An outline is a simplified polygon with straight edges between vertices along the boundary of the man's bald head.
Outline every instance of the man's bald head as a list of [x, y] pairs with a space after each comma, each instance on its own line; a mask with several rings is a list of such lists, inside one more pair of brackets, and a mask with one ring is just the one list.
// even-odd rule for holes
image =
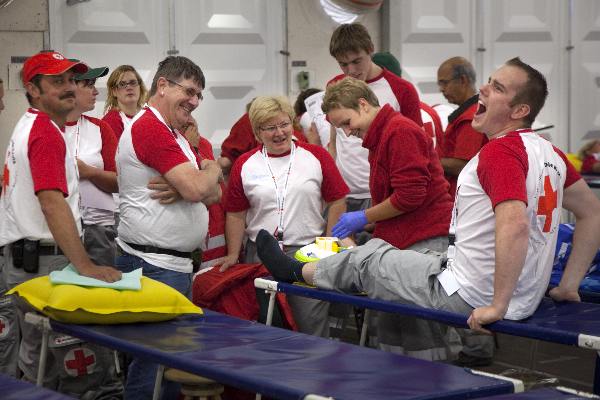
[[442, 93], [450, 103], [460, 105], [473, 96], [476, 92], [475, 86], [476, 80], [476, 75], [475, 70], [470, 62], [466, 59], [462, 57], [453, 57], [443, 62], [438, 69], [438, 85]]

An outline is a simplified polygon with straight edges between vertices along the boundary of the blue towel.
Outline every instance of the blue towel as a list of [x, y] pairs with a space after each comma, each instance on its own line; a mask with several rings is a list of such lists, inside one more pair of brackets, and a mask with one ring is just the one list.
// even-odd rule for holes
[[110, 283], [93, 278], [82, 276], [80, 275], [72, 264], [68, 264], [63, 270], [51, 272], [49, 276], [52, 284], [69, 284], [83, 286], [109, 288], [123, 290], [141, 290], [141, 283], [142, 269], [140, 268], [131, 272], [122, 274], [122, 279], [118, 281]]

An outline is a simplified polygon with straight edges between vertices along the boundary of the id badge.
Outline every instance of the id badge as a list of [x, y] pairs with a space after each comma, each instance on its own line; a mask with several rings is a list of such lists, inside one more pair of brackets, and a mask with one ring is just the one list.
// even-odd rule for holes
[[277, 232], [275, 236], [278, 242], [279, 248], [280, 248], [283, 253], [284, 251], [284, 246], [283, 237], [283, 233], [281, 232]]

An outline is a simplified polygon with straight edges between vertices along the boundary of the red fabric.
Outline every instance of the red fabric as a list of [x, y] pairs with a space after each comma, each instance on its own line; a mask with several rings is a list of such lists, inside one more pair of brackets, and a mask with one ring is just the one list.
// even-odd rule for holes
[[[488, 141], [487, 136], [474, 130], [471, 125], [474, 116], [479, 104], [475, 102], [456, 118], [449, 123], [446, 129], [443, 142], [442, 158], [455, 158], [467, 161], [474, 157]], [[446, 178], [450, 185], [450, 193], [453, 198], [456, 191], [457, 176], [445, 175]]]
[[[502, 141], [492, 140], [480, 151], [477, 170], [478, 178], [483, 189], [490, 199], [493, 208], [502, 201], [513, 200], [519, 200], [527, 204], [526, 181], [528, 170], [528, 156], [523, 142], [518, 132], [511, 132], [505, 136]], [[564, 187], [568, 187], [582, 178], [562, 151], [553, 146], [554, 150], [562, 158], [566, 165], [566, 177]], [[503, 168], [498, 168], [499, 164]]]
[[565, 163], [567, 168], [567, 174], [564, 186], [564, 188], [567, 188], [582, 178], [580, 174], [569, 160], [564, 152], [553, 145], [554, 150], [559, 154]]
[[[411, 83], [383, 68], [383, 73], [372, 79], [365, 82], [368, 84], [380, 79], [385, 79], [388, 83], [397, 99], [400, 106], [400, 112], [406, 117], [412, 120], [420, 126], [424, 125], [423, 124], [420, 111], [420, 102], [417, 91]], [[336, 82], [346, 77], [343, 73], [335, 77], [328, 82], [327, 86], [332, 83]]]
[[593, 155], [591, 155], [586, 157], [585, 158], [582, 163], [581, 172], [582, 173], [586, 174], [587, 173], [593, 173], [593, 165], [599, 162]]
[[448, 232], [452, 207], [452, 201], [448, 192], [448, 185], [443, 176], [443, 171], [437, 154], [433, 148], [432, 140], [412, 121], [392, 109], [389, 105], [385, 105], [379, 112], [372, 123], [363, 141], [363, 146], [369, 150], [370, 176], [370, 188], [373, 204], [378, 204], [389, 198], [394, 206], [405, 213], [396, 217], [375, 223], [374, 237], [380, 238], [401, 249], [406, 248], [419, 241], [438, 236], [446, 236]]
[[[254, 278], [270, 276], [270, 272], [261, 264], [238, 264], [232, 266], [224, 272], [219, 272], [218, 266], [196, 276], [193, 285], [193, 302], [198, 306], [247, 320], [256, 321], [259, 315], [259, 308], [256, 298], [256, 293], [254, 285]], [[278, 293], [276, 297], [286, 328], [296, 331], [297, 327], [292, 315], [291, 310], [283, 293]]]
[[244, 164], [248, 159], [260, 149], [256, 148], [254, 151], [246, 153], [239, 157], [233, 165], [230, 171], [228, 184], [227, 186], [227, 190], [222, 201], [226, 212], [238, 212], [246, 210], [250, 208], [250, 203], [244, 191], [241, 172]]
[[59, 190], [63, 193], [65, 197], [69, 195], [68, 190], [65, 165], [66, 147], [64, 139], [61, 135], [61, 133], [53, 123], [48, 115], [42, 112], [31, 109], [28, 112], [38, 114], [32, 126], [28, 141], [28, 155], [33, 183], [35, 193], [44, 190]]
[[233, 164], [240, 155], [255, 148], [258, 144], [254, 135], [248, 113], [245, 113], [233, 126], [228, 137], [223, 142], [221, 146], [221, 156], [228, 158]]
[[144, 114], [134, 123], [131, 129], [132, 142], [137, 158], [146, 165], [154, 169], [163, 175], [176, 166], [190, 161], [184, 153], [175, 139], [174, 134], [155, 116], [151, 110], [147, 109]]
[[430, 106], [425, 103], [420, 102], [420, 108], [424, 111], [431, 117], [433, 121], [433, 126], [430, 122], [426, 123], [423, 123], [423, 129], [428, 133], [431, 138], [435, 137], [436, 144], [435, 145], [436, 152], [440, 158], [442, 153], [442, 149], [443, 137], [444, 133], [442, 125], [441, 120], [437, 112]]
[[124, 129], [124, 125], [118, 110], [113, 108], [114, 109], [109, 110], [105, 116], [101, 119], [105, 122], [110, 126], [114, 133], [118, 141], [120, 138]]
[[[225, 212], [221, 201], [207, 207], [209, 214], [209, 222], [207, 240], [207, 246], [210, 239], [225, 234]], [[222, 246], [207, 248], [202, 252], [202, 262], [206, 262], [212, 260], [223, 257], [227, 254], [226, 244]], [[198, 147], [198, 153], [201, 159], [215, 160], [211, 143], [206, 139], [200, 135]], [[221, 187], [222, 193], [225, 193], [225, 185], [221, 182]]]
[[[346, 196], [350, 192], [334, 161], [329, 153], [323, 147], [311, 144], [299, 142], [296, 147], [302, 148], [308, 151], [320, 162], [323, 179], [321, 185], [321, 196], [325, 202], [331, 202]], [[250, 203], [244, 190], [241, 173], [244, 163], [257, 152], [261, 149], [256, 147], [254, 151], [248, 152], [238, 159], [232, 168], [230, 173], [226, 196], [224, 203], [226, 212], [237, 212], [246, 210], [250, 208]], [[289, 152], [279, 155], [272, 155], [272, 157], [288, 156]]]
[[498, 204], [504, 201], [511, 200], [519, 200], [527, 204], [528, 200], [527, 198], [526, 179], [528, 171], [528, 158], [526, 150], [522, 140], [518, 134], [509, 134], [501, 141], [493, 140], [482, 149], [479, 155], [479, 160], [477, 168], [477, 175], [483, 189], [490, 199], [493, 209]]
[[100, 131], [102, 143], [101, 155], [103, 160], [104, 170], [107, 171], [116, 172], [116, 168], [115, 157], [118, 141], [112, 129], [108, 123], [99, 119], [93, 117], [89, 117], [84, 115], [84, 117], [96, 125], [100, 127]]

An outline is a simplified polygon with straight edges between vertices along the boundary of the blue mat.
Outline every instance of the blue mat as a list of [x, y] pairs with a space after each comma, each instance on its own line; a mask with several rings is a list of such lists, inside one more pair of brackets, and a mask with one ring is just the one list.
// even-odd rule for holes
[[36, 387], [34, 384], [23, 381], [17, 380], [7, 375], [0, 374], [0, 398], [3, 400], [67, 400], [72, 398], [62, 394], [42, 388]]
[[514, 390], [512, 383], [488, 377], [476, 375], [462, 368], [419, 360], [266, 326], [206, 310], [206, 316], [189, 316], [162, 323], [111, 326], [89, 325], [72, 325], [51, 321], [54, 330], [125, 352], [166, 366], [184, 370], [230, 385], [280, 399], [300, 399], [309, 394], [333, 397], [338, 400], [353, 399], [463, 399], [510, 393]]

